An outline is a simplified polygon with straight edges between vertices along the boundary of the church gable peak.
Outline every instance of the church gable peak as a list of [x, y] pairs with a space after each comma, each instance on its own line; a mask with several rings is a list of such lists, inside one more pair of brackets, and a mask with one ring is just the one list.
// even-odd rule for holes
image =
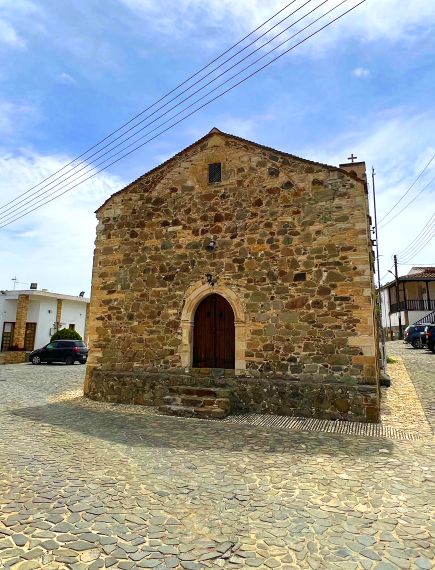
[[[225, 146], [225, 140], [242, 144], [246, 148], [247, 144], [253, 150], [270, 152], [274, 155], [289, 159], [292, 159], [305, 164], [337, 171], [341, 169], [336, 167], [298, 157], [294, 155], [281, 151], [275, 149], [222, 131], [214, 126], [207, 134], [182, 150], [164, 162], [144, 174], [108, 198], [95, 212], [98, 213], [110, 202], [112, 198], [126, 191], [138, 182], [143, 180], [161, 170], [169, 166], [174, 165], [180, 160], [193, 153], [204, 151], [204, 143], [208, 148]], [[216, 159], [211, 162], [219, 162]]]

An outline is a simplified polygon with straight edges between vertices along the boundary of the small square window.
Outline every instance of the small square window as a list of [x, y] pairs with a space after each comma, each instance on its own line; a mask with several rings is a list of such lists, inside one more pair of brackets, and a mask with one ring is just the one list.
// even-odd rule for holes
[[296, 273], [294, 276], [294, 281], [305, 281], [306, 279], [306, 274], [305, 272], [303, 273]]
[[222, 167], [221, 163], [213, 163], [208, 165], [209, 171], [209, 183], [213, 183], [220, 182], [222, 179]]

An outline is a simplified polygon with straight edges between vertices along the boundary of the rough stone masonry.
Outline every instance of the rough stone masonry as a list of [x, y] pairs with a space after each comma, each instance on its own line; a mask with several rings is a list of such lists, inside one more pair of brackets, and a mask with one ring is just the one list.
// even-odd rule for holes
[[[359, 421], [379, 421], [379, 400], [377, 344], [374, 320], [374, 296], [367, 192], [363, 171], [356, 165], [339, 168], [303, 159], [215, 130], [109, 198], [97, 211], [98, 220], [89, 321], [90, 353], [84, 390], [86, 395], [97, 400], [160, 406], [171, 386], [217, 386], [231, 389], [234, 410]], [[226, 298], [234, 314], [234, 369], [193, 367], [195, 314], [198, 306], [213, 293]], [[220, 180], [210, 179], [210, 165], [220, 165]]]

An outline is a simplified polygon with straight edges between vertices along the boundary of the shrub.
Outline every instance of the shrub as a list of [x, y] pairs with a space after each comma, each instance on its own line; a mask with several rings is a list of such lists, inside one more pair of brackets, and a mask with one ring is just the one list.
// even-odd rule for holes
[[60, 340], [67, 339], [78, 340], [82, 340], [82, 339], [81, 335], [76, 331], [71, 329], [68, 329], [64, 328], [60, 330], [53, 334], [50, 341]]

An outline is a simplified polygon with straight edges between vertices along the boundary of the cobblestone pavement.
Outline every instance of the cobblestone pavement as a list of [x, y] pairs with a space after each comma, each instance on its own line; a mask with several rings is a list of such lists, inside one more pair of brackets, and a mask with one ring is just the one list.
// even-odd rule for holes
[[77, 397], [85, 367], [15, 365], [0, 367], [0, 568], [19, 570], [173, 568], [185, 570], [205, 568], [360, 569], [431, 569], [434, 552], [433, 502], [434, 488], [430, 471], [435, 459], [431, 440], [404, 441], [317, 432], [273, 430], [257, 426], [188, 420], [142, 413], [139, 409], [94, 403]]
[[428, 420], [431, 424], [433, 430], [435, 431], [435, 354], [427, 349], [414, 349], [409, 344], [405, 344], [401, 341], [387, 342], [387, 352], [393, 359], [397, 356], [402, 358], [408, 373], [411, 377], [422, 406]]

